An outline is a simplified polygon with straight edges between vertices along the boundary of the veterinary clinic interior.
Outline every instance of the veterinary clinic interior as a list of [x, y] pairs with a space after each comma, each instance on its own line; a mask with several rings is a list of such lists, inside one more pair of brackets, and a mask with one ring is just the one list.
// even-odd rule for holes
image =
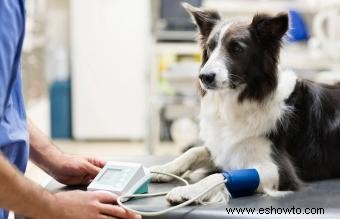
[[[261, 38], [251, 35], [251, 40], [261, 40], [262, 45], [268, 46], [275, 38], [279, 57], [276, 69], [284, 74], [293, 74], [300, 79], [336, 89], [340, 79], [340, 1], [335, 0], [1, 0], [0, 7], [0, 56], [6, 56], [6, 33], [14, 37], [6, 30], [10, 17], [1, 17], [2, 8], [9, 11], [13, 2], [21, 2], [25, 11], [23, 43], [21, 53], [20, 80], [26, 118], [29, 154], [27, 166], [22, 174], [33, 184], [52, 195], [69, 191], [79, 190], [88, 193], [105, 190], [116, 197], [112, 204], [125, 213], [116, 216], [109, 214], [110, 218], [186, 218], [201, 219], [278, 217], [309, 218], [340, 218], [340, 179], [335, 178], [306, 182], [296, 191], [287, 191], [276, 194], [259, 189], [265, 180], [256, 167], [221, 169], [210, 166], [215, 154], [229, 154], [221, 163], [245, 162], [249, 154], [265, 159], [265, 153], [246, 148], [233, 156], [233, 148], [226, 152], [229, 143], [245, 133], [248, 126], [238, 126], [231, 122], [223, 125], [223, 117], [229, 118], [231, 114], [219, 116], [218, 98], [203, 102], [210, 94], [211, 77], [204, 77], [203, 70], [212, 72], [222, 59], [227, 67], [233, 61], [236, 69], [247, 63], [235, 61], [222, 52], [209, 52], [208, 42], [213, 40], [212, 33], [220, 31], [216, 36], [216, 50], [223, 46], [222, 31], [228, 31], [228, 24], [217, 30], [217, 20], [246, 20], [252, 34], [268, 23], [274, 27]], [[86, 182], [69, 183], [46, 166], [37, 145], [47, 140], [58, 150], [74, 159], [83, 159], [96, 168], [98, 172], [85, 174]], [[12, 86], [6, 84], [6, 69], [0, 64], [0, 85], [9, 89], [0, 89], [0, 110], [4, 111], [4, 116], [0, 113], [0, 148], [7, 143], [1, 140], [5, 134], [6, 110], [1, 109]], [[253, 108], [245, 113], [229, 100], [219, 106], [234, 108], [243, 122], [267, 124], [272, 111], [263, 111], [261, 121], [249, 120], [257, 115]], [[34, 217], [34, 214], [6, 203], [0, 192], [0, 208], [8, 213], [0, 214], [0, 219]], [[276, 79], [283, 92], [294, 88], [287, 79]], [[212, 152], [201, 148], [207, 146], [205, 138], [221, 147]], [[220, 95], [227, 95], [237, 89], [238, 83], [232, 84]], [[205, 184], [198, 181], [209, 174], [217, 176]], [[62, 160], [55, 160], [53, 165], [67, 171]], [[260, 25], [252, 27], [256, 17], [267, 20]], [[280, 31], [281, 20], [288, 27], [277, 40]], [[257, 61], [263, 53], [272, 53], [255, 49]], [[328, 159], [319, 154], [313, 154], [310, 159]], [[260, 143], [249, 138], [247, 145], [255, 145]], [[250, 99], [248, 104], [255, 107], [257, 100]], [[244, 49], [237, 47], [231, 51], [238, 53]], [[41, 218], [55, 218], [43, 213]], [[6, 152], [0, 151], [6, 163]], [[213, 73], [216, 81], [221, 73]], [[208, 137], [217, 131], [216, 138]], [[233, 127], [239, 131], [228, 133]], [[84, 170], [80, 167], [72, 173]], [[3, 183], [0, 177], [0, 191]], [[18, 195], [8, 195], [9, 199]], [[216, 57], [216, 63], [210, 57]], [[208, 64], [213, 66], [209, 71]], [[233, 71], [227, 68], [226, 73]], [[277, 58], [274, 53], [272, 60]]]

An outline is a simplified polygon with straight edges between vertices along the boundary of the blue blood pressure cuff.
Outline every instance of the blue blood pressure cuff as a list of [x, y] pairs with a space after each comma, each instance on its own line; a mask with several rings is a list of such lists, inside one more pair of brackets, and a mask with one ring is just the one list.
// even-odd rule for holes
[[223, 172], [224, 179], [228, 181], [225, 183], [227, 188], [229, 192], [233, 198], [245, 196], [248, 196], [254, 194], [259, 185], [260, 181], [259, 175], [256, 169], [240, 169], [242, 170], [237, 170], [227, 171]]

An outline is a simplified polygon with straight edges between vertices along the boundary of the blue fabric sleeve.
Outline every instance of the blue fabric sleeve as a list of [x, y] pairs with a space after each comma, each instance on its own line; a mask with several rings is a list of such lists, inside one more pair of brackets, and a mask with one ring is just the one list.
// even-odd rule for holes
[[6, 0], [2, 0], [0, 3], [0, 70], [0, 121], [2, 120], [4, 113], [5, 109], [9, 103], [10, 95], [12, 94], [12, 90], [15, 83], [18, 78], [18, 72], [20, 72], [20, 61], [24, 32], [24, 3], [22, 0], [18, 1]]

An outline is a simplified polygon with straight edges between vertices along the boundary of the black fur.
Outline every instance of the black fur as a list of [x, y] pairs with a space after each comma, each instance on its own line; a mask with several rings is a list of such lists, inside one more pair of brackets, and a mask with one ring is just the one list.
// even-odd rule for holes
[[[292, 111], [288, 118], [284, 119], [282, 123], [278, 123], [278, 130], [268, 135], [277, 151], [279, 151], [279, 155], [273, 155], [274, 159], [280, 164], [280, 168], [287, 170], [280, 173], [280, 185], [282, 185], [282, 190], [299, 182], [299, 178], [305, 181], [311, 181], [331, 178], [340, 177], [340, 103], [339, 99], [340, 95], [340, 86], [334, 86], [317, 84], [310, 81], [304, 80], [297, 82], [295, 89], [291, 96], [286, 100], [286, 104], [291, 107]], [[279, 161], [283, 159], [290, 161], [290, 162], [283, 164]]]
[[230, 73], [241, 75], [245, 81], [246, 87], [240, 95], [239, 98], [240, 102], [246, 99], [261, 101], [270, 96], [277, 86], [277, 65], [279, 61], [279, 55], [282, 39], [289, 27], [289, 21], [287, 13], [281, 13], [275, 16], [271, 16], [264, 14], [259, 14], [255, 15], [251, 23], [247, 29], [250, 32], [247, 44], [247, 50], [241, 60], [239, 61], [238, 66], [244, 66], [241, 71], [235, 71]]

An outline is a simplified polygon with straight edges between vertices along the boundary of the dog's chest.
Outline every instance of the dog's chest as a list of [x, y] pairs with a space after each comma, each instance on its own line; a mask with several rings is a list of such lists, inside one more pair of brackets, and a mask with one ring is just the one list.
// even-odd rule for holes
[[206, 147], [208, 147], [216, 164], [224, 169], [235, 169], [246, 168], [258, 162], [265, 160], [270, 160], [271, 147], [271, 143], [264, 135], [275, 127], [277, 118], [280, 112], [276, 112], [276, 108], [265, 107], [260, 109], [257, 105], [245, 102], [243, 106], [236, 105], [231, 101], [233, 97], [226, 99], [217, 94], [209, 94], [202, 99], [200, 118], [200, 135]]

